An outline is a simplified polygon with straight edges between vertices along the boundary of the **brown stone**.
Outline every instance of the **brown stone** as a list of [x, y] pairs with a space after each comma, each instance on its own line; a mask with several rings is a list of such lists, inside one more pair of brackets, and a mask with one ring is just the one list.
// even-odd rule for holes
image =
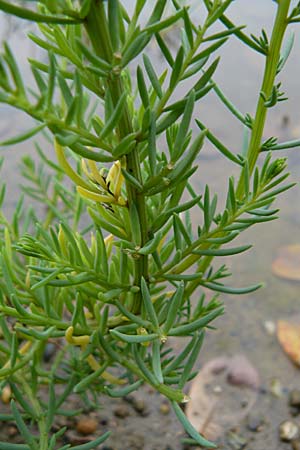
[[170, 413], [170, 407], [168, 403], [164, 402], [160, 405], [160, 413], [164, 415], [166, 415]]
[[83, 435], [88, 435], [93, 433], [96, 431], [98, 423], [95, 419], [87, 417], [81, 419], [77, 422], [76, 427], [77, 432]]
[[300, 408], [300, 390], [296, 389], [294, 389], [290, 392], [289, 399], [289, 405], [296, 408]]
[[281, 440], [285, 442], [290, 442], [296, 439], [299, 435], [299, 428], [294, 422], [290, 421], [286, 421], [282, 422], [279, 427], [279, 435]]
[[18, 431], [16, 427], [12, 425], [8, 427], [7, 434], [11, 437], [13, 437], [17, 435], [18, 433]]
[[114, 415], [119, 418], [125, 418], [130, 415], [130, 412], [128, 408], [124, 405], [121, 405], [114, 409]]

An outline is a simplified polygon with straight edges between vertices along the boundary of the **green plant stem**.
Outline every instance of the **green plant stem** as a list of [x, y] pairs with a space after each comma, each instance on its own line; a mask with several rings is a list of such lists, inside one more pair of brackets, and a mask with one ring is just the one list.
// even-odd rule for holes
[[21, 371], [17, 374], [13, 374], [16, 381], [22, 388], [25, 395], [31, 404], [33, 408], [38, 426], [39, 430], [39, 440], [37, 449], [42, 450], [48, 450], [49, 440], [46, 418], [39, 401], [36, 395], [33, 391], [30, 385], [26, 380], [26, 375]]
[[10, 95], [5, 99], [5, 103], [10, 105], [15, 108], [23, 111], [35, 119], [40, 122], [44, 122], [50, 130], [54, 129], [64, 130], [79, 135], [84, 139], [86, 139], [93, 143], [96, 148], [100, 148], [111, 153], [112, 147], [102, 141], [97, 137], [88, 131], [82, 128], [72, 125], [67, 126], [63, 120], [51, 113], [46, 113], [32, 105], [30, 103], [16, 95]]
[[39, 450], [48, 450], [48, 443], [49, 443], [47, 427], [46, 420], [44, 413], [38, 400], [36, 396], [32, 391], [31, 387], [27, 382], [24, 377], [20, 381], [20, 383], [23, 387], [24, 391], [33, 407], [36, 414], [39, 431], [40, 440], [39, 441]]
[[[261, 90], [260, 92], [264, 93], [267, 99], [271, 95], [277, 73], [278, 65], [280, 58], [280, 52], [284, 36], [288, 23], [288, 14], [291, 0], [280, 0], [278, 3], [278, 7], [272, 34], [268, 53], [266, 56], [266, 61], [264, 75]], [[261, 143], [268, 110], [263, 97], [259, 95], [254, 121], [253, 122], [251, 138], [247, 154], [247, 158], [249, 165], [249, 172], [252, 174], [261, 149]], [[237, 198], [241, 199], [244, 192], [244, 183], [241, 175], [237, 189]]]
[[[85, 22], [86, 29], [94, 49], [99, 56], [113, 65], [113, 69], [111, 75], [107, 81], [107, 86], [110, 91], [113, 102], [115, 105], [125, 90], [121, 77], [121, 71], [118, 65], [120, 58], [120, 54], [113, 54], [112, 46], [108, 26], [103, 0], [93, 0], [90, 10]], [[130, 184], [126, 182], [128, 201], [128, 209], [135, 208], [138, 214], [139, 225], [141, 233], [141, 246], [144, 246], [148, 240], [148, 229], [145, 197], [136, 189]], [[126, 157], [126, 168], [142, 185], [142, 178], [137, 144], [133, 150]], [[135, 277], [134, 284], [140, 286], [142, 277], [149, 280], [148, 267], [148, 259], [147, 255], [141, 255], [135, 262]], [[133, 132], [132, 123], [128, 107], [126, 105], [118, 126], [118, 132], [120, 140]], [[133, 313], [139, 313], [141, 305], [141, 295], [139, 291], [135, 296], [132, 309]], [[130, 215], [132, 230], [136, 228], [136, 224], [132, 224], [132, 216]]]

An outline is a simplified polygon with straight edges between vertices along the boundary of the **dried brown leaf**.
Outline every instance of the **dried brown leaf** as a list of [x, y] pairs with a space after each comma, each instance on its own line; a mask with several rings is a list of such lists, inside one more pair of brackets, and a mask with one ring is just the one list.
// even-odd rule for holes
[[296, 281], [300, 281], [300, 245], [290, 245], [279, 248], [277, 257], [274, 260], [272, 264], [272, 270], [275, 275], [282, 278]]
[[292, 323], [283, 320], [279, 320], [277, 326], [277, 336], [280, 343], [284, 351], [294, 363], [298, 366], [300, 366], [300, 325], [296, 325]]

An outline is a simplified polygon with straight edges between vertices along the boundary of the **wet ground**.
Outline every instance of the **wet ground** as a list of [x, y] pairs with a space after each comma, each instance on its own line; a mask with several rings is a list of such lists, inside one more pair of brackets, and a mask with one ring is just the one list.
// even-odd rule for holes
[[[244, 354], [259, 373], [260, 387], [249, 417], [243, 418], [241, 423], [233, 423], [224, 431], [221, 448], [227, 449], [268, 450], [300, 449], [300, 444], [280, 442], [278, 435], [278, 427], [283, 420], [292, 420], [300, 426], [300, 416], [292, 417], [288, 399], [292, 389], [300, 389], [300, 372], [288, 359], [279, 346], [276, 336], [265, 322], [276, 324], [277, 320], [293, 318], [299, 314], [300, 284], [276, 278], [271, 272], [271, 264], [279, 246], [300, 243], [300, 190], [299, 185], [283, 195], [277, 203], [281, 210], [279, 220], [270, 224], [257, 226], [243, 234], [238, 243], [253, 243], [253, 249], [242, 256], [233, 257], [227, 261], [233, 272], [232, 285], [241, 286], [264, 281], [265, 287], [256, 292], [242, 297], [223, 296], [227, 314], [218, 320], [218, 330], [208, 333], [197, 367], [217, 356], [223, 355]], [[96, 416], [99, 433], [112, 428], [114, 435], [103, 448], [114, 450], [183, 450], [181, 442], [183, 434], [176, 420], [161, 398], [150, 389], [144, 388], [135, 397], [144, 406], [137, 410], [132, 399], [121, 401], [103, 400], [102, 408]], [[240, 46], [238, 41], [233, 39], [226, 47], [216, 80], [242, 111], [253, 112], [261, 78], [262, 58]], [[300, 45], [298, 32], [294, 50], [282, 78], [284, 88], [290, 98], [289, 102], [281, 105], [271, 112], [266, 129], [266, 137], [275, 134], [282, 140], [297, 139], [300, 135], [300, 58]], [[204, 117], [208, 126], [230, 147], [235, 150], [241, 146], [242, 130], [219, 103], [213, 95], [209, 95], [197, 112], [200, 118]], [[222, 158], [208, 144], [201, 155], [195, 186], [202, 190], [208, 181], [213, 191], [222, 193], [233, 167]], [[238, 24], [248, 22], [251, 32], [256, 32], [263, 26], [269, 30], [276, 4], [270, 0], [240, 0], [232, 8], [232, 14]], [[18, 147], [6, 150], [5, 169], [2, 176], [8, 183], [8, 198], [7, 207], [9, 211], [17, 201], [16, 178], [17, 159], [20, 153], [29, 149], [32, 143], [27, 143]], [[22, 114], [0, 106], [0, 131], [2, 136], [12, 135], [17, 129], [25, 129], [29, 122]], [[292, 180], [299, 181], [300, 158], [299, 149], [289, 150], [289, 164]], [[256, 419], [262, 424], [253, 432], [248, 423]], [[0, 440], [7, 438], [7, 427], [0, 427]], [[243, 391], [237, 397], [237, 408], [243, 407]], [[12, 46], [17, 44], [20, 35], [16, 34], [11, 38]], [[224, 414], [229, 413], [226, 404], [221, 403], [219, 407], [224, 409]], [[173, 343], [179, 351], [182, 342], [177, 341]], [[79, 439], [75, 430], [70, 440]], [[232, 427], [233, 436], [228, 433]], [[26, 51], [34, 51], [28, 47]]]

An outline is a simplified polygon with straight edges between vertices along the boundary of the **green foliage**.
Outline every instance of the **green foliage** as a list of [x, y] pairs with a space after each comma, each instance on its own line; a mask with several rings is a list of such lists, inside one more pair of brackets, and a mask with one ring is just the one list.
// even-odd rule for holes
[[[56, 416], [78, 414], [62, 408], [68, 396], [75, 393], [86, 399], [103, 395], [120, 398], [147, 383], [169, 399], [179, 420], [195, 444], [210, 448], [215, 446], [200, 436], [187, 420], [178, 404], [188, 400], [183, 387], [194, 375], [193, 371], [206, 330], [224, 311], [218, 293], [240, 294], [252, 292], [261, 286], [232, 287], [223, 281], [230, 275], [223, 264], [216, 268], [212, 265], [213, 258], [244, 253], [252, 245], [226, 246], [252, 225], [276, 219], [277, 210], [272, 206], [277, 196], [293, 185], [284, 183], [287, 177], [285, 158], [273, 159], [272, 151], [299, 146], [299, 141], [278, 144], [274, 136], [262, 141], [267, 111], [285, 98], [277, 78], [291, 52], [293, 35], [279, 54], [288, 22], [299, 22], [299, 5], [289, 13], [290, 0], [278, 2], [276, 20], [271, 38], [263, 30], [260, 37], [249, 36], [224, 15], [233, 0], [204, 0], [207, 14], [197, 23], [188, 7], [176, 1], [157, 1], [147, 22], [143, 26], [140, 17], [147, 2], [136, 0], [133, 15], [129, 16], [121, 0], [79, 2], [39, 0], [32, 9], [0, 0], [0, 10], [38, 23], [38, 31], [29, 34], [29, 38], [48, 53], [48, 64], [33, 59], [29, 62], [36, 85], [34, 90], [27, 88], [14, 57], [6, 43], [0, 59], [0, 101], [23, 111], [36, 120], [36, 126], [23, 134], [4, 141], [1, 145], [14, 145], [42, 131], [55, 148], [57, 163], [37, 145], [40, 164], [28, 157], [23, 157], [21, 171], [25, 178], [24, 195], [47, 207], [46, 217], [37, 217], [34, 206], [26, 207], [22, 196], [10, 221], [0, 212], [0, 328], [0, 388], [10, 392], [12, 414], [25, 444], [0, 443], [0, 449], [57, 449], [64, 429], [53, 434], [51, 427]], [[221, 59], [214, 56], [233, 35], [265, 57], [265, 72], [254, 118], [239, 111], [212, 80]], [[193, 127], [196, 105], [211, 90], [250, 133], [248, 150], [235, 154], [197, 118]], [[239, 170], [239, 178], [229, 177], [225, 206], [220, 206], [209, 185], [200, 194], [193, 190], [191, 178], [197, 169], [196, 161], [206, 138]], [[156, 67], [144, 51], [155, 40], [164, 60], [163, 71]], [[178, 355], [164, 347], [172, 336], [188, 340], [185, 349]], [[181, 39], [176, 50], [169, 46], [167, 37], [178, 25], [182, 28]], [[43, 356], [48, 343], [56, 344], [58, 349], [51, 364], [46, 365]], [[70, 448], [81, 450], [95, 448], [109, 437], [107, 433], [90, 443]], [[46, 383], [48, 387], [47, 403], [40, 397], [39, 390]], [[203, 288], [217, 292], [211, 301], [206, 300]], [[185, 95], [173, 102], [179, 85], [185, 89]], [[212, 27], [218, 21], [226, 27], [216, 33]], [[197, 227], [191, 221], [191, 210], [197, 213]], [[59, 383], [66, 387], [60, 396], [55, 389]], [[4, 202], [5, 186], [0, 190], [0, 204]], [[32, 430], [33, 422], [40, 428], [38, 437]], [[141, 56], [134, 71], [130, 62]]]

